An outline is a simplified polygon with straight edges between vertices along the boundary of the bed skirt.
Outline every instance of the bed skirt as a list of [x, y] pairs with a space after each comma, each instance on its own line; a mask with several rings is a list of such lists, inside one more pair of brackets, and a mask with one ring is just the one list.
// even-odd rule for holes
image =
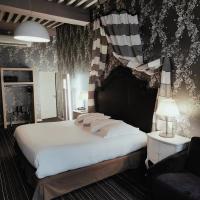
[[131, 153], [125, 156], [120, 157], [95, 164], [85, 167], [65, 172], [55, 175], [43, 178], [44, 179], [38, 179], [35, 175], [35, 168], [33, 168], [24, 156], [16, 143], [17, 158], [20, 167], [20, 171], [25, 175], [26, 180], [34, 189], [33, 200], [49, 200], [63, 195], [72, 191], [104, 179], [124, 171], [128, 169], [133, 169], [137, 168], [142, 165], [143, 165], [146, 157], [146, 148], [143, 148], [137, 151]]

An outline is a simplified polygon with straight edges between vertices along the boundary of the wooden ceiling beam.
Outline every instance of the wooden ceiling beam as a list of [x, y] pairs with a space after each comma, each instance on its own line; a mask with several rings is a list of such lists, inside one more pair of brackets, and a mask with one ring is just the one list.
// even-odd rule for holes
[[34, 21], [38, 18], [36, 17], [34, 17], [30, 20], [33, 21]]
[[55, 29], [56, 28], [59, 26], [63, 25], [63, 23], [58, 23], [58, 24], [52, 27], [51, 28], [51, 29]]
[[95, 2], [96, 4], [98, 0], [94, 0], [92, 1], [85, 6], [84, 8], [88, 8], [95, 4]]
[[29, 16], [25, 16], [23, 20], [22, 21], [22, 22], [26, 22], [28, 20]]
[[3, 19], [5, 12], [1, 11], [0, 12], [0, 21]]
[[82, 0], [80, 1], [75, 5], [76, 7], [80, 6], [89, 0]]
[[76, 0], [71, 0], [66, 4], [69, 5], [73, 4]]
[[13, 22], [13, 23], [17, 23], [20, 19], [22, 16], [23, 15], [17, 15]]
[[64, 2], [64, 0], [58, 0], [57, 3], [59, 4]]
[[59, 22], [54, 22], [50, 23], [48, 26], [47, 24], [47, 28], [51, 28], [52, 27]]
[[40, 19], [39, 18], [38, 23], [40, 23], [45, 19]]
[[6, 21], [8, 24], [10, 22], [14, 15], [14, 13], [9, 13], [7, 18]]
[[45, 26], [49, 23], [51, 22], [47, 20], [47, 21], [42, 23], [43, 26]]
[[30, 7], [27, 0], [1, 0], [0, 3], [0, 10], [4, 11], [23, 15], [27, 16], [40, 18], [45, 19], [51, 21], [55, 21], [65, 23], [80, 25], [84, 26], [88, 24], [90, 20], [90, 16], [88, 10], [76, 7], [67, 6], [64, 4], [54, 4], [51, 2], [43, 0], [34, 0], [34, 4], [33, 2], [31, 8]]

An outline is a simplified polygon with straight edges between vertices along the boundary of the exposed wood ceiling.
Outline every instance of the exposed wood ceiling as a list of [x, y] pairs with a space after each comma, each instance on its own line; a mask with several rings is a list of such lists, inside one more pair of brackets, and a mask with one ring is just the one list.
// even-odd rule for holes
[[97, 2], [99, 0], [48, 0], [46, 1], [53, 2], [59, 4], [66, 4], [64, 5], [68, 6], [80, 7], [84, 9], [89, 9], [93, 7]]
[[0, 27], [1, 29], [1, 24], [7, 23], [19, 24], [19, 23], [27, 21], [35, 21], [43, 25], [47, 28], [55, 29], [57, 27], [65, 23], [61, 22], [53, 21], [47, 19], [43, 19], [35, 17], [28, 16], [14, 13], [7, 12], [0, 10], [0, 19], [1, 23], [0, 22]]
[[25, 0], [0, 0], [0, 29], [6, 30], [14, 30], [18, 24], [29, 20], [38, 22], [46, 27], [49, 31], [51, 35], [55, 35], [55, 29], [59, 26], [66, 23], [84, 26], [88, 24], [90, 19], [89, 10], [93, 8], [97, 0], [31, 0], [33, 1]]

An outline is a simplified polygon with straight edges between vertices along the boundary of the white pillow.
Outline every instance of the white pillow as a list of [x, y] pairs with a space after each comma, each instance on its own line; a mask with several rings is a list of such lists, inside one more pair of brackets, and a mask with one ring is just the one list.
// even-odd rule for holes
[[95, 115], [97, 116], [94, 115], [92, 116], [88, 116], [84, 118], [83, 122], [83, 126], [90, 126], [91, 124], [92, 123], [96, 121], [108, 119], [110, 118], [110, 116], [102, 115]]
[[104, 116], [104, 114], [102, 113], [85, 113], [87, 114], [82, 114], [77, 117], [76, 122], [81, 123], [83, 122], [84, 118], [91, 116]]
[[111, 138], [125, 135], [138, 134], [139, 134], [139, 128], [134, 127], [125, 123], [126, 122], [121, 122], [123, 123], [111, 124], [110, 124], [101, 128], [100, 130], [96, 132], [97, 135], [102, 137], [105, 138]]
[[97, 131], [106, 126], [112, 124], [118, 124], [123, 122], [119, 120], [109, 119], [100, 119], [102, 120], [97, 120], [93, 121], [90, 125], [90, 131], [93, 133], [97, 132]]

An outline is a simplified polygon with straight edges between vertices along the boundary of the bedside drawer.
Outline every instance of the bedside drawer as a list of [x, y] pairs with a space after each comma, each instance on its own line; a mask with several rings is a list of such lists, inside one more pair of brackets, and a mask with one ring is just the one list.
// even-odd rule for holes
[[158, 154], [159, 150], [159, 141], [154, 140], [150, 138], [148, 138], [148, 142], [147, 147], [148, 145], [147, 151], [148, 159], [152, 161], [154, 163], [158, 162], [159, 156]]
[[166, 156], [166, 157], [175, 153], [176, 153], [176, 146], [170, 144], [160, 143], [159, 144], [159, 154], [167, 155]]
[[160, 161], [166, 158], [171, 155], [173, 155], [173, 153], [171, 154], [165, 154], [159, 153], [158, 158], [159, 162]]

